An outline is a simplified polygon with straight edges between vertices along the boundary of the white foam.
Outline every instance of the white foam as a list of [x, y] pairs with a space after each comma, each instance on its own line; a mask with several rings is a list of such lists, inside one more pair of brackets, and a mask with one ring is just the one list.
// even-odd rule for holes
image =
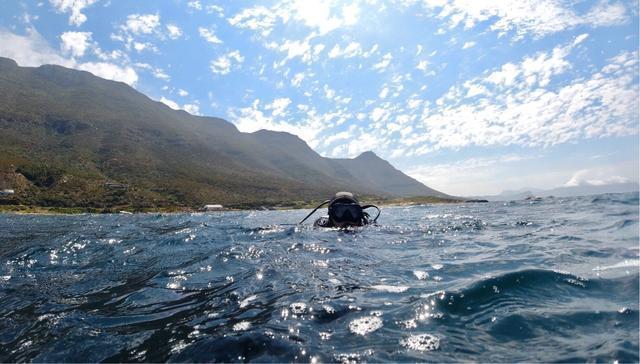
[[438, 349], [440, 345], [440, 339], [434, 335], [428, 334], [421, 334], [417, 335], [413, 335], [400, 341], [401, 345], [411, 350], [422, 351], [433, 351]]
[[180, 283], [178, 282], [169, 282], [171, 283], [167, 283], [166, 287], [170, 289], [180, 289], [181, 287]]
[[441, 291], [438, 291], [426, 294], [421, 294], [420, 296], [421, 298], [430, 299], [437, 297], [438, 298], [441, 300], [445, 298], [445, 291], [439, 290]]
[[402, 286], [382, 285], [375, 285], [371, 287], [371, 288], [375, 290], [388, 292], [391, 293], [401, 293], [406, 291], [410, 288], [407, 286]]
[[244, 331], [248, 330], [251, 326], [251, 323], [247, 321], [242, 321], [233, 325], [233, 330], [236, 331]]
[[598, 266], [592, 269], [595, 271], [602, 271], [606, 270], [623, 268], [634, 267], [640, 267], [640, 260], [637, 260], [631, 259], [629, 260], [625, 260], [623, 261], [610, 266]]
[[256, 299], [257, 299], [257, 295], [253, 295], [251, 296], [250, 296], [241, 301], [240, 302], [239, 304], [240, 308], [244, 308], [244, 307], [248, 306], [248, 304]]
[[177, 353], [181, 351], [187, 347], [189, 345], [183, 341], [185, 340], [181, 340], [175, 344], [171, 349], [171, 353]]
[[368, 316], [366, 317], [362, 317], [354, 320], [349, 323], [349, 328], [351, 332], [360, 335], [365, 335], [369, 333], [373, 332], [381, 328], [383, 325], [382, 319], [378, 317], [374, 316]]
[[291, 312], [295, 314], [303, 314], [306, 312], [307, 306], [305, 303], [301, 302], [295, 302], [290, 305]]
[[414, 276], [419, 280], [426, 280], [429, 276], [428, 272], [419, 270], [414, 270], [416, 271], [413, 271]]
[[313, 266], [320, 268], [328, 268], [329, 265], [328, 260], [313, 260], [312, 263]]
[[410, 320], [405, 320], [397, 322], [396, 323], [402, 326], [407, 329], [412, 329], [417, 328], [417, 323], [415, 319], [408, 319]]
[[332, 306], [328, 305], [323, 305], [323, 310], [329, 314], [334, 314], [336, 311]]

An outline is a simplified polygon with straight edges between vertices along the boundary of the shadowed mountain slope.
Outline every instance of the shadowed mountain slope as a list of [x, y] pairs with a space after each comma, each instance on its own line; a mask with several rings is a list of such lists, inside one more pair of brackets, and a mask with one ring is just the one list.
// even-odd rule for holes
[[425, 186], [392, 167], [389, 163], [369, 151], [354, 159], [331, 159], [320, 156], [298, 137], [287, 133], [262, 130], [252, 133], [242, 133], [232, 124], [219, 118], [194, 116], [182, 111], [176, 111], [159, 102], [154, 101], [123, 83], [104, 80], [89, 73], [50, 65], [34, 68], [20, 67], [10, 59], [0, 58], [0, 184], [15, 188], [18, 202], [56, 206], [110, 206], [129, 205], [145, 207], [168, 206], [196, 206], [208, 202], [244, 206], [259, 204], [271, 205], [283, 201], [305, 201], [325, 198], [337, 190], [350, 190], [360, 194], [390, 197], [425, 196], [447, 196]]

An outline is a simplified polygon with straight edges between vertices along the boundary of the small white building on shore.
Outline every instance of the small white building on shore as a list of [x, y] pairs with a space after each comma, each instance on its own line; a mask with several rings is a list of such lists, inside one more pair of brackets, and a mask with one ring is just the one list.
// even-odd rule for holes
[[224, 210], [224, 209], [223, 205], [219, 204], [208, 204], [203, 206], [202, 211], [208, 212], [211, 211], [219, 211]]
[[0, 191], [0, 196], [7, 196], [15, 194], [15, 191], [12, 189], [3, 189], [1, 190]]

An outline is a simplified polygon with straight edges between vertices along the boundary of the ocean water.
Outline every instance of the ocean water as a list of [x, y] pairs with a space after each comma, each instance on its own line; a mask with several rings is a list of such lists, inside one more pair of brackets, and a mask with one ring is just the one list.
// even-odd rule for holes
[[0, 362], [71, 362], [124, 361], [225, 362], [248, 361], [270, 362], [487, 361], [637, 362], [639, 358], [639, 259], [638, 194], [614, 194], [574, 198], [548, 198], [541, 201], [528, 201], [384, 208], [378, 226], [350, 231], [325, 230], [293, 225], [309, 211], [276, 211], [175, 214], [40, 216], [0, 215]]

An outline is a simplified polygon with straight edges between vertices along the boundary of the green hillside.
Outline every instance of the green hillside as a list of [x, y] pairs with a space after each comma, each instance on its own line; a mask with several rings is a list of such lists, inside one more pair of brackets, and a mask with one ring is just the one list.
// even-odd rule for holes
[[115, 208], [125, 206], [136, 208], [196, 207], [206, 203], [217, 203], [237, 207], [274, 206], [285, 201], [289, 204], [301, 204], [325, 198], [337, 190], [350, 190], [360, 194], [383, 197], [433, 196], [448, 197], [415, 181], [372, 153], [368, 153], [353, 160], [337, 160], [321, 157], [296, 136], [287, 133], [264, 131], [240, 133], [233, 124], [217, 118], [193, 116], [183, 111], [176, 111], [152, 100], [123, 83], [104, 80], [89, 73], [49, 65], [36, 68], [19, 67], [11, 60], [0, 57], [0, 188], [14, 188], [15, 196], [0, 198], [0, 203], [61, 207]]

